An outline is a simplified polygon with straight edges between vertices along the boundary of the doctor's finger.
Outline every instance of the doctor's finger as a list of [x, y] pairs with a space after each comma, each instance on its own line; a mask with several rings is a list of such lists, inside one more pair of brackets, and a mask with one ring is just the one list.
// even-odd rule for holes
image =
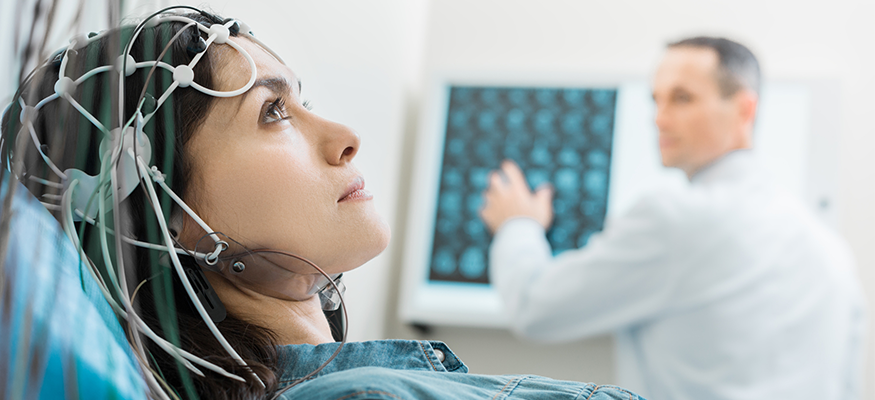
[[522, 171], [519, 167], [514, 161], [510, 160], [505, 160], [502, 164], [501, 168], [504, 173], [507, 177], [509, 181], [512, 186], [517, 187], [523, 189], [528, 192], [531, 192], [524, 175]]
[[539, 208], [546, 210], [552, 213], [552, 200], [554, 196], [555, 192], [553, 186], [549, 184], [545, 184], [538, 187], [534, 194], [534, 199]]
[[490, 173], [489, 178], [489, 183], [486, 192], [506, 191], [508, 183], [507, 181], [500, 171], [495, 170]]
[[502, 199], [507, 197], [507, 191], [505, 190], [501, 191], [497, 190], [486, 190], [482, 192], [481, 203], [481, 208], [486, 208], [492, 206], [496, 204], [501, 203]]

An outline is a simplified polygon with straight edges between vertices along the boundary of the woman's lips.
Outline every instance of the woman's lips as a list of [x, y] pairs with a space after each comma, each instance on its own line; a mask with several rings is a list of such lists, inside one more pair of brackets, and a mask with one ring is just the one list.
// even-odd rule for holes
[[343, 195], [338, 201], [338, 203], [343, 202], [361, 200], [367, 200], [372, 198], [374, 196], [368, 190], [364, 189], [365, 183], [363, 178], [359, 176], [354, 179], [349, 185]]

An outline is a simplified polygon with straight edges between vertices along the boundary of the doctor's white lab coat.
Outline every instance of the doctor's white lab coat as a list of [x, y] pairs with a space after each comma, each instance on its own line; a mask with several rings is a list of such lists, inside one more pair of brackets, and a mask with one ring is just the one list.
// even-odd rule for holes
[[605, 333], [616, 333], [617, 383], [650, 399], [853, 399], [859, 397], [865, 324], [864, 301], [847, 246], [796, 199], [774, 188], [761, 174], [750, 151], [735, 151], [695, 175], [688, 189], [654, 194], [641, 200], [628, 214], [610, 221], [584, 248], [553, 256], [543, 230], [533, 219], [512, 218], [498, 229], [490, 249], [490, 279], [498, 290], [517, 334], [540, 341], [567, 341]]

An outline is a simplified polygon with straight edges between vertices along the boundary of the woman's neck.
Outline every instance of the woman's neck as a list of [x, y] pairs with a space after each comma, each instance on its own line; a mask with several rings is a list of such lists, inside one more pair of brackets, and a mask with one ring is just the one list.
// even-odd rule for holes
[[205, 274], [229, 313], [243, 320], [271, 330], [276, 334], [279, 344], [317, 344], [333, 342], [330, 327], [321, 307], [321, 303], [317, 295], [306, 300], [298, 301], [278, 298], [270, 296], [233, 284], [220, 274], [207, 271]]

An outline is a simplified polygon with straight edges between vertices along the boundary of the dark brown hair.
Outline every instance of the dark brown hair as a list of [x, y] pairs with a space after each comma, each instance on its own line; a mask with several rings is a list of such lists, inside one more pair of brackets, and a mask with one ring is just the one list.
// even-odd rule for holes
[[742, 88], [748, 89], [759, 95], [761, 76], [760, 67], [756, 57], [747, 47], [737, 42], [723, 38], [700, 36], [685, 39], [668, 44], [668, 48], [688, 47], [714, 50], [718, 57], [717, 80], [723, 96], [728, 97], [733, 95]]
[[[246, 369], [230, 358], [197, 314], [189, 311], [189, 299], [175, 294], [172, 288], [175, 275], [161, 256], [165, 253], [124, 244], [121, 256], [113, 254], [113, 266], [123, 261], [129, 273], [128, 291], [136, 294], [135, 308], [142, 319], [162, 337], [185, 350], [245, 379], [245, 384], [202, 369], [206, 377], [193, 374], [145, 337], [151, 359], [147, 362], [183, 398], [230, 399], [261, 398], [277, 389], [279, 369], [275, 335], [267, 329], [229, 315], [217, 325], [227, 340], [248, 365]], [[21, 162], [15, 174], [34, 195], [59, 194], [59, 189], [41, 184], [37, 180], [59, 181], [44, 162], [32, 141], [18, 120], [22, 110], [16, 99], [22, 98], [30, 107], [53, 93], [63, 58], [67, 57], [66, 76], [75, 79], [98, 66], [113, 65], [132, 36], [134, 26], [115, 28], [72, 53], [58, 53], [37, 69], [20, 87], [9, 110], [2, 118], [3, 139], [0, 157], [5, 167]], [[185, 147], [211, 109], [214, 98], [190, 87], [176, 89], [144, 129], [152, 144], [152, 164], [167, 176], [166, 182], [183, 200], [191, 189], [192, 167]], [[43, 151], [60, 169], [77, 168], [91, 175], [99, 175], [99, 147], [104, 135], [66, 101], [56, 99], [40, 109], [34, 121], [35, 130]], [[186, 25], [180, 22], [162, 22], [143, 29], [131, 47], [130, 55], [137, 61], [153, 61], [166, 49], [162, 60], [173, 66], [188, 64], [194, 56], [201, 33], [191, 26], [170, 46], [166, 43]], [[88, 79], [76, 87], [73, 97], [106, 127], [118, 126], [118, 74], [113, 70]], [[122, 221], [114, 221], [126, 235], [152, 243], [161, 243], [155, 212], [141, 184], [122, 204], [115, 214]], [[146, 112], [173, 82], [172, 73], [157, 67], [146, 82], [151, 68], [140, 68], [125, 80], [124, 105], [125, 121], [133, 115], [145, 85]], [[107, 282], [108, 277], [96, 228], [82, 223], [80, 231], [82, 248]], [[212, 89], [220, 53], [209, 48], [194, 68], [196, 83]], [[208, 27], [226, 21], [215, 15], [203, 12], [185, 15]], [[161, 208], [168, 221], [176, 206], [165, 193], [159, 193]], [[27, 140], [23, 152], [16, 152], [16, 140]], [[251, 377], [250, 368], [266, 385], [265, 389]]]

